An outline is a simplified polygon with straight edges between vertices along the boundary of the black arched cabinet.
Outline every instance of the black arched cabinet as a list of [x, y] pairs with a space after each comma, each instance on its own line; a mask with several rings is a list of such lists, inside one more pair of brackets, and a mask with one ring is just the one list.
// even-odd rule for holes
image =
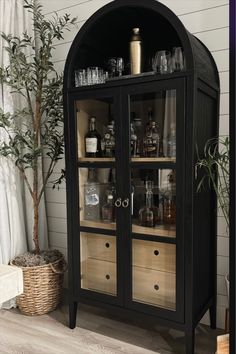
[[[216, 66], [208, 49], [196, 38], [187, 31], [174, 13], [157, 1], [116, 0], [103, 7], [92, 16], [79, 31], [72, 44], [66, 61], [64, 79], [65, 146], [66, 164], [69, 285], [70, 302], [69, 311], [69, 328], [75, 328], [77, 303], [85, 303], [106, 308], [120, 314], [143, 317], [185, 332], [187, 354], [194, 353], [194, 329], [209, 308], [212, 329], [216, 327], [216, 200], [212, 190], [196, 191], [202, 173], [196, 169], [196, 160], [202, 156], [206, 141], [218, 135], [219, 93], [219, 80]], [[75, 70], [89, 67], [103, 67], [109, 57], [123, 57], [125, 62], [129, 61], [128, 45], [132, 27], [139, 27], [142, 35], [144, 55], [144, 65], [141, 74], [132, 75], [128, 72], [121, 76], [110, 77], [103, 83], [75, 87]], [[184, 70], [159, 75], [150, 68], [151, 57], [159, 50], [170, 50], [174, 47], [182, 47], [184, 55]], [[113, 141], [113, 148], [98, 151], [91, 157], [85, 143], [85, 137], [88, 131], [89, 118], [96, 116], [96, 128], [101, 136], [101, 145], [106, 146], [105, 136], [108, 129]], [[158, 153], [151, 154], [146, 138], [152, 121], [158, 122]]]

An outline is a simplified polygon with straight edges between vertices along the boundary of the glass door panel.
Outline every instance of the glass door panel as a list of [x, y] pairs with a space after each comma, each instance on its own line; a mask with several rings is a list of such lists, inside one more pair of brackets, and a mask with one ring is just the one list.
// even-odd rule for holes
[[76, 101], [77, 121], [77, 130], [78, 152], [78, 158], [80, 162], [105, 162], [114, 161], [116, 141], [115, 124], [113, 118], [114, 102], [113, 98], [109, 98], [92, 99], [82, 99]]
[[79, 186], [80, 208], [80, 226], [81, 226], [113, 230], [116, 229], [116, 213], [115, 202], [116, 196], [115, 169], [110, 167], [102, 168], [88, 167], [90, 168], [79, 168]]
[[151, 92], [131, 95], [129, 97], [130, 121], [130, 148], [131, 160], [135, 162], [166, 161], [175, 161], [176, 157], [176, 89], [171, 90], [160, 90], [155, 92]]
[[90, 233], [80, 232], [80, 245], [81, 278], [81, 288], [88, 290], [94, 291], [111, 295], [115, 296], [117, 293], [117, 274], [116, 251], [116, 237], [112, 236]]
[[169, 237], [176, 238], [176, 182], [175, 169], [151, 169], [133, 168], [131, 171], [131, 177], [132, 205], [131, 209], [132, 221], [132, 232], [135, 233]]
[[132, 247], [133, 260], [132, 269], [132, 278], [133, 282], [132, 291], [132, 298], [134, 301], [148, 304], [172, 310], [176, 310], [176, 246], [172, 244], [139, 240], [132, 240]]

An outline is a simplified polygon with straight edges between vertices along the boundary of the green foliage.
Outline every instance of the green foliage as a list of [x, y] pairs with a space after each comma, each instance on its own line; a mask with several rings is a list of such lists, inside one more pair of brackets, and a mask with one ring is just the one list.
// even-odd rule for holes
[[[63, 124], [62, 75], [58, 75], [55, 70], [52, 60], [55, 40], [59, 41], [63, 39], [63, 35], [66, 30], [70, 30], [71, 26], [75, 24], [76, 18], [71, 19], [70, 15], [66, 14], [60, 17], [56, 14], [50, 19], [46, 19], [42, 11], [42, 6], [36, 1], [24, 0], [24, 6], [32, 15], [35, 38], [30, 37], [26, 31], [20, 36], [14, 36], [11, 34], [0, 33], [6, 44], [5, 48], [9, 57], [9, 65], [5, 67], [0, 67], [0, 83], [9, 87], [13, 95], [20, 95], [24, 103], [23, 108], [15, 110], [13, 113], [5, 112], [0, 108], [0, 129], [5, 132], [5, 137], [4, 141], [0, 141], [0, 155], [12, 159], [22, 175], [25, 181], [34, 202], [34, 208], [38, 208], [40, 201], [45, 189], [46, 184], [51, 175], [58, 160], [62, 158], [64, 147]], [[39, 184], [38, 170], [43, 154], [46, 154], [50, 161], [46, 176], [41, 187]], [[26, 171], [28, 169], [32, 169], [34, 178], [32, 184], [28, 181]], [[37, 220], [37, 210], [35, 211]], [[38, 227], [34, 228], [34, 233]]]
[[207, 182], [208, 187], [213, 187], [214, 190], [217, 196], [219, 205], [222, 211], [228, 227], [229, 227], [229, 149], [230, 145], [228, 137], [221, 137], [218, 139], [210, 139], [206, 144], [204, 150], [204, 154], [203, 158], [199, 159], [197, 165], [199, 168], [203, 169], [204, 173], [198, 185], [198, 191], [202, 189]]

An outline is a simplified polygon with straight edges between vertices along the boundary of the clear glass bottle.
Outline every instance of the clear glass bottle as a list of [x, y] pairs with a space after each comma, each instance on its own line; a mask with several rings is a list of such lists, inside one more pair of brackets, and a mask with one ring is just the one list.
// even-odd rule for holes
[[114, 210], [113, 199], [113, 195], [109, 193], [107, 197], [107, 203], [105, 203], [102, 207], [102, 218], [103, 222], [105, 222], [110, 223], [114, 221]]
[[84, 216], [85, 220], [100, 220], [100, 187], [99, 189], [100, 184], [97, 178], [96, 172], [96, 168], [90, 168], [88, 171], [88, 178], [87, 182], [84, 187]]
[[88, 157], [100, 157], [101, 155], [101, 137], [99, 133], [97, 132], [96, 127], [96, 117], [92, 116], [89, 121], [89, 130], [85, 136], [85, 156]]
[[143, 156], [146, 157], [159, 157], [159, 153], [160, 137], [158, 123], [153, 120], [153, 116], [152, 109], [149, 109], [148, 114], [149, 117], [148, 122], [146, 128], [146, 132], [145, 136], [143, 140]]
[[167, 146], [167, 153], [168, 157], [176, 157], [176, 132], [175, 125], [173, 122], [170, 127], [170, 133], [168, 137]]
[[102, 151], [102, 155], [105, 157], [114, 157], [115, 155], [115, 130], [114, 121], [111, 121], [108, 125], [105, 130], [104, 135], [102, 139], [101, 145]]
[[176, 208], [175, 199], [173, 195], [169, 194], [170, 195], [165, 196], [163, 202], [163, 220], [164, 224], [175, 224], [176, 222]]
[[146, 181], [146, 202], [145, 206], [140, 209], [139, 212], [139, 223], [141, 226], [150, 227], [154, 227], [160, 220], [158, 207], [154, 206], [153, 201], [153, 181], [148, 180], [150, 181]]

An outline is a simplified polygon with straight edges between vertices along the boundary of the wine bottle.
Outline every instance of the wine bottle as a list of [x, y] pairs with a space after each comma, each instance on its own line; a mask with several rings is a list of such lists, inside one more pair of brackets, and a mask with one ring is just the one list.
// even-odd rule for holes
[[89, 130], [85, 136], [85, 156], [88, 157], [100, 157], [101, 155], [101, 137], [99, 133], [97, 132], [96, 127], [96, 119], [93, 115], [90, 119], [89, 126]]

